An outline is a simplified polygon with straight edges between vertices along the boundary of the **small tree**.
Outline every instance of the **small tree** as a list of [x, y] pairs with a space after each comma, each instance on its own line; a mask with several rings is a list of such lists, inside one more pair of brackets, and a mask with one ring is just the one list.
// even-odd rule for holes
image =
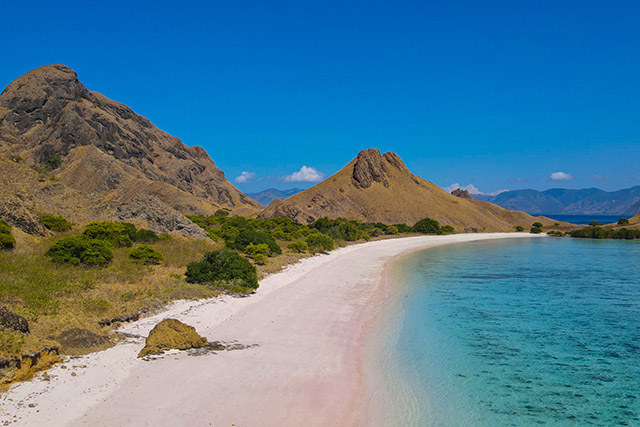
[[56, 154], [51, 154], [47, 159], [45, 163], [47, 169], [52, 170], [57, 169], [61, 164], [61, 158], [60, 156]]
[[88, 224], [83, 231], [81, 235], [89, 239], [105, 241], [116, 247], [131, 247], [136, 237], [136, 229], [133, 224], [112, 222], [94, 222]]
[[416, 223], [413, 227], [414, 231], [425, 234], [442, 234], [439, 224], [439, 222], [433, 219], [426, 217]]
[[450, 225], [446, 225], [441, 228], [441, 233], [444, 234], [451, 234], [455, 232], [455, 228]]
[[522, 232], [524, 231], [524, 227], [520, 225], [519, 225], [515, 227], [515, 230], [518, 232]]
[[152, 246], [147, 244], [141, 244], [131, 250], [129, 254], [129, 257], [137, 262], [145, 264], [159, 264], [163, 259], [162, 254]]
[[589, 224], [590, 226], [595, 227], [600, 225], [601, 224], [597, 221], [591, 221]]
[[539, 222], [536, 222], [532, 224], [532, 227], [536, 228], [540, 228], [540, 230], [543, 226], [543, 224]]
[[135, 242], [154, 243], [160, 241], [159, 237], [154, 231], [146, 229], [140, 229], [136, 231], [135, 236]]
[[539, 227], [535, 227], [535, 226], [531, 228], [530, 233], [534, 234], [538, 234], [542, 233], [542, 229]]
[[15, 239], [11, 233], [13, 227], [6, 221], [0, 218], [0, 249], [13, 249], [15, 246]]
[[626, 218], [620, 218], [618, 222], [618, 225], [627, 225], [629, 224], [629, 220]]
[[258, 287], [257, 272], [255, 268], [250, 262], [234, 251], [226, 249], [221, 249], [206, 254], [201, 261], [192, 263], [187, 266], [186, 277], [187, 282], [192, 283], [202, 283], [214, 285], [228, 286], [238, 282], [243, 287], [256, 289]]

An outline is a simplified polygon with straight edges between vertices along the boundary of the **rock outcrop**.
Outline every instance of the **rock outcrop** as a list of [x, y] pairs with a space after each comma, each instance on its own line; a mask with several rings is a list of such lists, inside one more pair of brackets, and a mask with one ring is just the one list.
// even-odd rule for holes
[[452, 191], [451, 194], [457, 197], [468, 199], [472, 199], [472, 197], [469, 192], [468, 190], [464, 190], [460, 188], [459, 188]]
[[140, 352], [138, 357], [150, 355], [160, 354], [169, 349], [174, 349], [185, 350], [195, 348], [201, 348], [208, 345], [207, 339], [199, 335], [193, 327], [185, 324], [175, 319], [164, 319], [151, 330], [146, 340], [145, 346]]
[[7, 329], [19, 332], [25, 333], [29, 333], [29, 325], [27, 320], [23, 317], [10, 311], [5, 306], [0, 306], [0, 329]]
[[[9, 203], [20, 208], [12, 223], [29, 233], [41, 233], [36, 223], [28, 217], [36, 212], [63, 215], [79, 224], [96, 219], [115, 219], [118, 208], [133, 202], [138, 195], [152, 197], [167, 208], [185, 214], [213, 214], [217, 209], [226, 208], [237, 214], [252, 214], [262, 207], [234, 187], [201, 147], [188, 147], [178, 139], [157, 128], [147, 119], [135, 113], [128, 107], [85, 88], [74, 71], [63, 65], [47, 65], [30, 72], [12, 82], [0, 95], [0, 156], [6, 160], [0, 163], [0, 173], [6, 182], [0, 182], [3, 191], [0, 195], [0, 205]], [[7, 175], [8, 169], [14, 169], [24, 168], [16, 175]], [[198, 232], [186, 226], [184, 233]], [[17, 194], [23, 206], [16, 205]]]

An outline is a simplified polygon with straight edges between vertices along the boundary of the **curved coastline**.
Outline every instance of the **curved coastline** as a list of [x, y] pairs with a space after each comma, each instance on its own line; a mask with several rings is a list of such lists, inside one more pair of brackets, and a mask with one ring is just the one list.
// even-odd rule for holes
[[210, 300], [176, 302], [162, 313], [125, 326], [123, 332], [143, 336], [161, 319], [171, 317], [186, 321], [210, 340], [234, 341], [258, 347], [191, 358], [186, 353], [171, 353], [158, 360], [146, 362], [135, 357], [143, 343], [140, 339], [121, 344], [108, 350], [68, 361], [69, 370], [58, 366], [49, 372], [50, 382], [39, 379], [17, 385], [2, 396], [0, 421], [17, 419], [17, 425], [31, 425], [47, 422], [51, 425], [177, 425], [319, 425], [379, 425], [386, 413], [384, 396], [371, 380], [376, 376], [369, 363], [371, 351], [382, 342], [376, 336], [375, 324], [385, 316], [378, 312], [392, 292], [392, 285], [386, 280], [390, 265], [408, 253], [448, 244], [480, 240], [535, 237], [524, 233], [490, 233], [413, 237], [377, 241], [349, 246], [325, 255], [308, 258], [262, 280], [258, 292], [250, 298], [221, 298]]

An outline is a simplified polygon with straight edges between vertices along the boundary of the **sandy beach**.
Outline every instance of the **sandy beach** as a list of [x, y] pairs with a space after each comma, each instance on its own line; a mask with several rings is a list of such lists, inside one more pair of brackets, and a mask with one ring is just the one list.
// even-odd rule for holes
[[16, 385], [0, 397], [0, 423], [9, 422], [13, 425], [84, 426], [335, 426], [374, 425], [369, 415], [375, 393], [366, 390], [363, 369], [368, 328], [388, 291], [383, 275], [385, 267], [393, 258], [408, 252], [453, 243], [505, 238], [530, 238], [530, 233], [497, 233], [412, 237], [377, 241], [354, 245], [306, 259], [262, 280], [256, 294], [245, 298], [224, 297], [210, 300], [176, 302], [161, 313], [124, 326], [121, 331], [144, 337], [163, 318], [175, 318], [193, 326], [210, 341], [238, 342], [251, 348], [196, 356], [183, 352], [171, 352], [155, 360], [147, 361], [135, 358], [145, 342], [140, 338], [133, 338], [108, 350], [68, 360], [29, 382]]

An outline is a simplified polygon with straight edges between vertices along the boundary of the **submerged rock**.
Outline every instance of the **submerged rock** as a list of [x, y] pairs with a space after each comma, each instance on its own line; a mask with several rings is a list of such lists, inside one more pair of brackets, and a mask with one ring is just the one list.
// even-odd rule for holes
[[208, 346], [207, 339], [199, 335], [196, 331], [194, 327], [187, 325], [175, 319], [165, 319], [156, 325], [150, 332], [146, 340], [145, 346], [137, 356], [140, 357], [151, 355], [160, 354], [169, 349], [175, 349], [184, 350]]
[[4, 306], [0, 306], [0, 329], [5, 328], [24, 333], [29, 333], [29, 327], [28, 322], [25, 318], [10, 311]]

